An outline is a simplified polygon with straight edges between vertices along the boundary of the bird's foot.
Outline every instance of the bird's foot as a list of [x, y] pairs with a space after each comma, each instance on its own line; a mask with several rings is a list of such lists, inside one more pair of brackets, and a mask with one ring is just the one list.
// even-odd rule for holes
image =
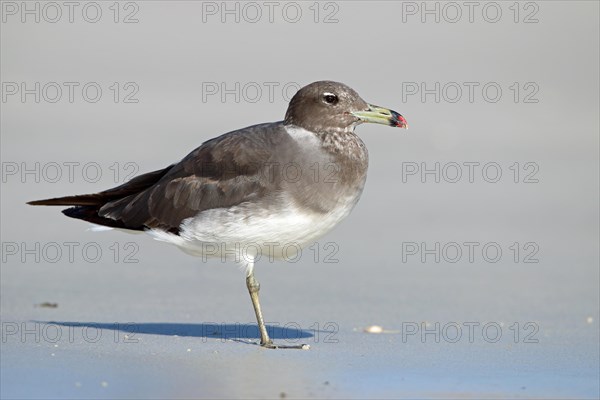
[[294, 345], [281, 345], [275, 344], [271, 341], [264, 343], [260, 343], [261, 347], [272, 349], [295, 349], [306, 350], [310, 349], [310, 345], [306, 344]]

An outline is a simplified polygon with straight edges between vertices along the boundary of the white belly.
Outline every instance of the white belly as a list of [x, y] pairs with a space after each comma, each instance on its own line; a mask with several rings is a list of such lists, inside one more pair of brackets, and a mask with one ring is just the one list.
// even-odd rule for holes
[[358, 200], [358, 197], [344, 200], [331, 212], [324, 214], [309, 212], [287, 202], [284, 212], [275, 212], [258, 207], [244, 206], [208, 210], [195, 217], [185, 220], [178, 235], [158, 230], [148, 232], [156, 239], [174, 244], [187, 253], [205, 258], [226, 257], [227, 261], [244, 262], [247, 257], [267, 256], [271, 259], [288, 259], [296, 256], [297, 252], [305, 246], [309, 245], [332, 229], [343, 219], [348, 216]]
[[[299, 189], [291, 184], [282, 188], [279, 193], [272, 193], [255, 202], [246, 202], [233, 207], [206, 210], [191, 218], [184, 220], [180, 227], [178, 235], [158, 230], [149, 231], [157, 239], [174, 244], [187, 253], [205, 258], [214, 257], [225, 257], [241, 263], [253, 261], [246, 259], [263, 255], [272, 259], [289, 259], [305, 246], [309, 245], [332, 229], [343, 219], [348, 216], [356, 204], [362, 192], [362, 185], [349, 189], [336, 183], [326, 184], [324, 179], [314, 183], [313, 192], [298, 190], [304, 195], [293, 197], [294, 190]], [[307, 151], [303, 158], [296, 160], [303, 165], [315, 165], [326, 166], [332, 162], [330, 154], [323, 150], [321, 141], [312, 133], [298, 127], [286, 127], [287, 133], [304, 147], [314, 147], [314, 151]], [[299, 185], [312, 185], [301, 181]], [[320, 208], [325, 211], [320, 212], [313, 210]]]

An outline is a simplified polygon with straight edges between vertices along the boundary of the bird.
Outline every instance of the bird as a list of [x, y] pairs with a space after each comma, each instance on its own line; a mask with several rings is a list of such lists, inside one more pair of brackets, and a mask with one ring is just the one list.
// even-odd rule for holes
[[255, 261], [263, 255], [276, 259], [290, 257], [328, 232], [349, 215], [361, 196], [366, 181], [368, 165], [368, 151], [363, 141], [354, 132], [356, 126], [364, 122], [407, 128], [407, 120], [398, 112], [365, 102], [355, 90], [342, 83], [331, 81], [317, 81], [300, 88], [291, 99], [283, 120], [255, 125], [226, 133], [203, 143], [178, 162], [165, 168], [140, 175], [119, 186], [96, 193], [30, 201], [31, 206], [68, 206], [62, 211], [66, 216], [110, 228], [147, 232], [158, 240], [173, 244], [189, 254], [196, 256], [220, 257], [233, 254], [236, 262], [242, 266], [260, 334], [260, 346], [273, 349], [292, 348], [307, 349], [307, 345], [283, 345], [274, 343], [267, 332], [259, 300], [260, 284], [254, 274]]

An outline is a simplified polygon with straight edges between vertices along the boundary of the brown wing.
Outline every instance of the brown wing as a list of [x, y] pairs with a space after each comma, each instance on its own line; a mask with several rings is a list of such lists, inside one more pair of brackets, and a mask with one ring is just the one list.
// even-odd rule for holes
[[138, 193], [151, 186], [161, 179], [173, 166], [173, 165], [166, 168], [148, 173], [138, 176], [119, 186], [99, 193], [91, 194], [68, 196], [57, 198], [31, 201], [26, 204], [33, 205], [60, 206], [95, 206], [102, 205], [109, 201]]
[[[74, 196], [31, 203], [51, 205], [79, 205], [63, 211], [66, 215], [103, 225], [138, 230], [157, 228], [176, 233], [182, 221], [207, 209], [229, 207], [248, 201], [255, 200], [278, 190], [268, 173], [264, 173], [265, 168], [281, 149], [288, 149], [293, 145], [279, 123], [259, 125], [228, 133], [205, 143], [187, 156], [180, 162], [166, 169], [141, 176], [119, 187], [92, 195]], [[155, 181], [147, 185], [151, 178]]]

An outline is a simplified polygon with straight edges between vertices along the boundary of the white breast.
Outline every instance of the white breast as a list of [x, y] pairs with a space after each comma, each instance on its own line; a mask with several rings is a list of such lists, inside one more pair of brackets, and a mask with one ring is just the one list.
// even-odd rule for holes
[[158, 230], [149, 231], [157, 239], [174, 244], [189, 254], [206, 257], [221, 257], [225, 254], [232, 254], [231, 261], [234, 254], [242, 255], [250, 253], [254, 255], [261, 254], [277, 259], [283, 259], [294, 256], [298, 250], [310, 245], [332, 229], [349, 214], [356, 203], [356, 199], [349, 199], [330, 213], [322, 214], [298, 208], [293, 202], [288, 202], [284, 212], [275, 212], [249, 205], [241, 205], [236, 207], [207, 210], [194, 217], [184, 220], [178, 235]]

